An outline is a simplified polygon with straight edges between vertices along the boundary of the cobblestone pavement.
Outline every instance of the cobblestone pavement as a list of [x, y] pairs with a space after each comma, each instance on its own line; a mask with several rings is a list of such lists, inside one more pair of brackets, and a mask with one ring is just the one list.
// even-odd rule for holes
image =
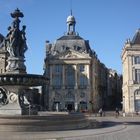
[[[0, 140], [140, 140], [140, 117], [130, 117], [126, 118], [118, 117], [120, 118], [108, 117], [98, 117], [94, 118], [103, 123], [103, 127], [95, 129], [76, 130], [64, 131], [57, 131], [39, 132], [4, 132], [0, 131]], [[90, 117], [91, 120], [93, 117]]]

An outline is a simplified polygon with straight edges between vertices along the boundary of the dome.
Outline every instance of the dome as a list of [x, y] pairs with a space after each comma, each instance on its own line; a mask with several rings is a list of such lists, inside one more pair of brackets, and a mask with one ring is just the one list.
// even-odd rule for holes
[[75, 23], [76, 21], [74, 16], [71, 15], [67, 17], [67, 23]]

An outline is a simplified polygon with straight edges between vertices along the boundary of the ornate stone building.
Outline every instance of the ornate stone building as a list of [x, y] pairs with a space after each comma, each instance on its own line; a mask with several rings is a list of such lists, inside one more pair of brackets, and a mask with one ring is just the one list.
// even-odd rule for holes
[[[40, 104], [47, 108], [49, 110], [56, 110], [58, 111], [63, 110], [86, 111], [97, 111], [101, 108], [106, 109], [117, 106], [116, 101], [120, 104], [121, 90], [120, 92], [121, 86], [121, 79], [119, 75], [115, 72], [114, 73], [109, 69], [102, 63], [100, 61], [97, 56], [96, 52], [90, 48], [89, 41], [82, 38], [75, 30], [76, 21], [74, 16], [70, 15], [67, 19], [67, 32], [53, 43], [46, 42], [46, 56], [44, 66], [44, 75], [49, 78], [49, 85], [44, 86], [42, 90], [43, 95], [40, 100]], [[4, 37], [0, 33], [0, 73], [6, 73], [6, 67], [8, 66], [7, 61], [8, 54], [7, 52], [7, 48], [4, 47]]]
[[50, 80], [49, 87], [46, 87], [46, 105], [49, 110], [56, 110], [58, 111], [63, 110], [67, 110], [83, 111], [87, 110], [92, 111], [96, 111], [102, 107], [108, 107], [106, 102], [108, 96], [107, 91], [108, 83], [107, 85], [108, 74], [108, 70], [105, 65], [100, 62], [94, 50], [91, 50], [88, 40], [85, 40], [76, 33], [75, 28], [76, 21], [74, 16], [70, 15], [67, 19], [67, 32], [63, 36], [59, 38], [53, 43], [46, 42], [46, 55], [44, 69], [44, 75], [48, 76]]
[[120, 108], [122, 108], [122, 75], [118, 75], [116, 70], [108, 69], [107, 82], [107, 106], [111, 108], [109, 109], [113, 109], [117, 107]]
[[0, 73], [5, 73], [6, 72], [6, 68], [7, 62], [6, 63], [7, 57], [7, 53], [6, 49], [3, 45], [4, 37], [1, 33], [0, 36]]
[[128, 39], [126, 42], [122, 51], [122, 57], [121, 55], [122, 60], [123, 70], [123, 105], [123, 110], [127, 113], [132, 113], [140, 111], [140, 29], [138, 30], [137, 30], [132, 40]]

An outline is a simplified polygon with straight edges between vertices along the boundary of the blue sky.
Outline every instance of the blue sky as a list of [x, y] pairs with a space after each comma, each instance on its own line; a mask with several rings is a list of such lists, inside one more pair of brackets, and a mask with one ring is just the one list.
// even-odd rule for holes
[[12, 24], [12, 19], [9, 14], [14, 11], [17, 7], [24, 13], [24, 17], [21, 21], [21, 26], [25, 24], [27, 26], [26, 33], [28, 47], [28, 51], [26, 53], [26, 60], [27, 72], [30, 73], [43, 74], [43, 63], [45, 56], [45, 41], [48, 40], [52, 42], [61, 36], [66, 32], [66, 19], [70, 12], [72, 6], [73, 14], [76, 19], [76, 30], [80, 36], [89, 41], [91, 48], [95, 50], [101, 62], [102, 62], [109, 68], [116, 69], [120, 74], [122, 71], [122, 66], [120, 57], [122, 48], [126, 39], [133, 37], [137, 29], [140, 28], [140, 0], [73, 0], [71, 5], [71, 0], [0, 0], [0, 33], [6, 36], [7, 32], [7, 27]]

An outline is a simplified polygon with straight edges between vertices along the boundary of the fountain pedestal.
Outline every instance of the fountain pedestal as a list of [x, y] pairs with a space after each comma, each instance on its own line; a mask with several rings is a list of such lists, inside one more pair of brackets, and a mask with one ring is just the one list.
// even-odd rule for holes
[[25, 59], [24, 61], [24, 58], [10, 57], [9, 57], [7, 61], [8, 63], [7, 67], [6, 68], [6, 73], [16, 73], [14, 74], [18, 73], [16, 74], [21, 73], [26, 73], [26, 67], [24, 63]]

